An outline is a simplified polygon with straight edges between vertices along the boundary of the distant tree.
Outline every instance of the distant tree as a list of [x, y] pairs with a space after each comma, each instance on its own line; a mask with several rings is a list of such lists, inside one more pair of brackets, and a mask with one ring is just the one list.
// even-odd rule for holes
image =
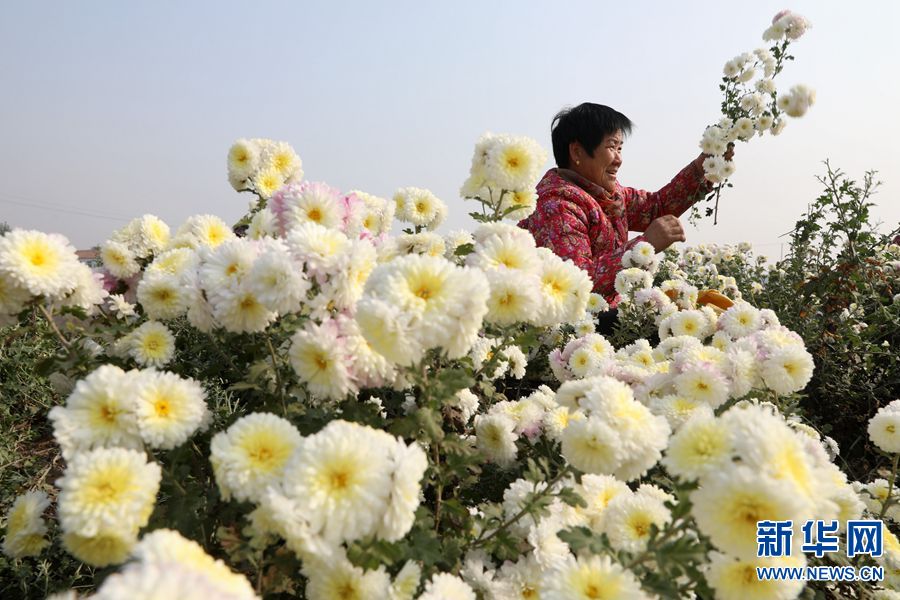
[[12, 229], [10, 225], [4, 221], [0, 223], [0, 236], [2, 236], [11, 231]]

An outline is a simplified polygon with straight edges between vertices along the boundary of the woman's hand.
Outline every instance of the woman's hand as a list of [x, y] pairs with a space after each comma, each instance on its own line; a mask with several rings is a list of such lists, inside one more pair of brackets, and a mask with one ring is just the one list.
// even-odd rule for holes
[[734, 144], [735, 143], [731, 142], [727, 145], [727, 147], [726, 151], [724, 155], [724, 160], [728, 161], [732, 161], [733, 160], [734, 152]]
[[653, 246], [657, 253], [666, 249], [675, 242], [681, 241], [685, 241], [685, 235], [681, 224], [678, 218], [672, 215], [665, 215], [653, 220], [644, 232], [644, 239]]

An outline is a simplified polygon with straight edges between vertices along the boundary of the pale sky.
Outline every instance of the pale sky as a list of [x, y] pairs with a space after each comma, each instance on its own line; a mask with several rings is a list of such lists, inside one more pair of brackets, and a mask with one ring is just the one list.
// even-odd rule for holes
[[[444, 230], [473, 227], [466, 213], [477, 207], [458, 198], [476, 139], [485, 131], [533, 136], [547, 151], [551, 168], [550, 120], [561, 107], [587, 101], [607, 104], [627, 114], [637, 126], [626, 144], [619, 179], [624, 185], [656, 190], [700, 152], [697, 143], [705, 126], [719, 119], [721, 65], [735, 55], [764, 45], [760, 35], [783, 1], [731, 2], [378, 2], [26, 2], [5, 1], [0, 26], [0, 219], [13, 226], [60, 232], [81, 249], [101, 242], [133, 216], [154, 213], [175, 228], [190, 214], [213, 213], [232, 223], [246, 210], [248, 196], [235, 193], [226, 182], [225, 156], [231, 143], [239, 137], [266, 137], [289, 142], [302, 158], [305, 178], [388, 197], [400, 186], [428, 187], [451, 207]], [[787, 7], [810, 18], [814, 27], [791, 48], [796, 58], [777, 79], [780, 89], [800, 82], [817, 89], [817, 103], [804, 118], [791, 121], [780, 137], [758, 138], [737, 146], [734, 185], [721, 202], [719, 226], [707, 220], [688, 230], [688, 243], [749, 241], [761, 252], [777, 258], [785, 234], [819, 193], [824, 158], [861, 180], [864, 170], [877, 169], [884, 183], [874, 213], [887, 229], [900, 223], [900, 118], [900, 37], [896, 33], [900, 3], [890, 1], [862, 3], [797, 1]]]

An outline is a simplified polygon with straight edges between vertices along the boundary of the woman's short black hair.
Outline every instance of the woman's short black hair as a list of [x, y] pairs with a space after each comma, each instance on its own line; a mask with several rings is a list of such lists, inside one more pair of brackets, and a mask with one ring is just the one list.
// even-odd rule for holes
[[632, 122], [623, 114], [607, 106], [593, 103], [583, 103], [573, 108], [566, 108], [557, 113], [551, 124], [551, 135], [554, 155], [558, 168], [569, 168], [569, 146], [571, 142], [579, 142], [590, 157], [594, 151], [607, 135], [613, 134], [620, 130], [626, 135], [631, 132]]

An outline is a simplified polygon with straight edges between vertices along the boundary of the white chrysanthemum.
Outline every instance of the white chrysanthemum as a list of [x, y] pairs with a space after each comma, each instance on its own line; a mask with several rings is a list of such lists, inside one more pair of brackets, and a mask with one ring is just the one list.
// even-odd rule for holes
[[699, 528], [721, 550], [740, 557], [755, 558], [757, 549], [756, 538], [757, 522], [763, 520], [779, 521], [790, 520], [801, 522], [810, 515], [804, 513], [805, 502], [800, 499], [790, 485], [744, 466], [739, 466], [724, 470], [717, 471], [704, 478], [703, 485], [690, 496], [694, 506], [693, 512]]
[[537, 142], [527, 137], [496, 136], [488, 148], [485, 163], [485, 175], [490, 184], [504, 190], [532, 189], [536, 182], [538, 174], [546, 159], [546, 154]]
[[648, 405], [653, 413], [664, 416], [674, 430], [679, 428], [693, 416], [699, 413], [706, 413], [711, 414], [711, 409], [709, 405], [695, 398], [683, 396], [676, 394], [670, 394], [660, 397], [652, 397]]
[[805, 567], [806, 561], [802, 555], [777, 558], [758, 558], [749, 556], [742, 559], [715, 552], [711, 554], [706, 576], [708, 582], [715, 592], [715, 598], [722, 600], [792, 600], [798, 597], [805, 586], [805, 582], [801, 580], [781, 579], [758, 579], [757, 568], [762, 567], [778, 568], [783, 567]]
[[625, 483], [610, 475], [584, 474], [580, 486], [576, 487], [576, 492], [587, 502], [587, 507], [582, 509], [589, 522], [591, 528], [596, 531], [602, 530], [607, 508], [613, 499], [621, 495], [631, 495], [631, 491]]
[[150, 319], [160, 320], [173, 319], [183, 315], [187, 309], [189, 301], [188, 291], [179, 279], [159, 272], [144, 275], [137, 288], [137, 299]]
[[608, 311], [611, 308], [602, 295], [595, 293], [591, 293], [589, 297], [587, 308], [590, 312], [595, 314]]
[[203, 574], [208, 582], [215, 587], [217, 592], [230, 599], [229, 593], [239, 598], [254, 598], [253, 589], [243, 575], [232, 572], [224, 562], [208, 555], [199, 544], [183, 537], [178, 532], [167, 529], [158, 529], [143, 536], [132, 552], [134, 557], [140, 564], [176, 564], [186, 567], [199, 574]]
[[291, 229], [306, 223], [311, 223], [331, 229], [339, 229], [342, 224], [342, 210], [338, 191], [323, 183], [307, 182], [296, 188], [287, 188], [297, 190], [286, 198], [288, 212], [286, 216], [287, 228]]
[[273, 167], [281, 176], [285, 180], [299, 181], [303, 175], [301, 167], [302, 163], [299, 157], [291, 146], [285, 142], [278, 142], [269, 140], [263, 147], [260, 157], [260, 161], [265, 165]]
[[559, 516], [548, 516], [540, 520], [536, 525], [532, 525], [526, 538], [531, 547], [535, 562], [543, 569], [559, 568], [564, 564], [567, 557], [571, 556], [569, 546], [559, 538], [557, 534], [565, 525]]
[[101, 448], [74, 455], [69, 462], [63, 477], [56, 482], [60, 490], [58, 501], [58, 513], [61, 526], [65, 532], [87, 537], [92, 537], [111, 532], [135, 532], [146, 524], [153, 510], [161, 476], [160, 466], [155, 463], [148, 462], [143, 452], [120, 448]]
[[138, 258], [145, 258], [163, 251], [169, 244], [171, 235], [169, 226], [159, 218], [151, 214], [146, 214], [134, 220], [134, 234], [129, 244]]
[[408, 560], [401, 569], [394, 579], [391, 585], [388, 596], [390, 600], [412, 600], [419, 586], [422, 572], [420, 566], [412, 560]]
[[178, 230], [170, 242], [170, 248], [181, 248], [185, 247], [196, 248], [205, 247], [214, 248], [225, 241], [236, 237], [230, 227], [219, 217], [212, 215], [193, 215]]
[[96, 567], [104, 567], [125, 562], [128, 558], [137, 541], [137, 531], [115, 531], [111, 530], [95, 536], [85, 536], [70, 532], [64, 532], [61, 539], [64, 549], [77, 559], [89, 565]]
[[213, 300], [234, 289], [242, 282], [254, 263], [257, 253], [258, 246], [244, 239], [235, 239], [225, 241], [213, 249], [203, 249], [200, 253], [204, 259], [199, 271], [199, 284]]
[[662, 463], [672, 475], [688, 480], [696, 479], [705, 475], [722, 469], [730, 464], [733, 451], [732, 432], [714, 419], [711, 413], [699, 412], [687, 421], [671, 438]]
[[372, 348], [392, 362], [399, 365], [409, 365], [419, 360], [424, 350], [419, 340], [413, 337], [408, 324], [410, 317], [397, 308], [379, 300], [364, 297], [358, 304], [355, 317], [360, 331]]
[[73, 288], [72, 270], [78, 263], [75, 251], [66, 238], [57, 234], [48, 234], [37, 231], [16, 229], [0, 237], [0, 273], [35, 295], [43, 295], [52, 297], [64, 295]]
[[97, 313], [97, 306], [102, 304], [108, 294], [102, 285], [104, 276], [100, 273], [95, 273], [87, 264], [79, 263], [73, 266], [71, 273], [71, 278], [75, 285], [73, 289], [61, 302], [62, 306], [77, 307], [86, 311], [89, 316]]
[[286, 239], [289, 249], [294, 256], [305, 263], [310, 274], [323, 278], [329, 275], [339, 263], [342, 255], [351, 249], [350, 240], [342, 233], [335, 229], [331, 229], [310, 222], [298, 226], [292, 229]]
[[289, 255], [279, 248], [264, 253], [255, 261], [248, 274], [246, 282], [248, 288], [268, 310], [282, 314], [292, 313], [299, 310], [301, 301], [305, 298], [311, 284], [304, 278], [302, 273], [291, 260]]
[[505, 358], [509, 365], [509, 373], [516, 379], [521, 379], [525, 376], [528, 361], [526, 355], [519, 346], [513, 345], [505, 348], [501, 351], [502, 356]]
[[91, 598], [95, 600], [157, 600], [161, 598], [177, 598], [181, 600], [206, 600], [213, 597], [219, 600], [254, 600], [258, 597], [251, 593], [247, 595], [226, 592], [218, 587], [217, 583], [209, 578], [205, 573], [199, 572], [185, 564], [163, 562], [146, 564], [138, 562], [132, 562], [119, 571], [104, 579], [103, 584]]
[[260, 150], [259, 146], [254, 140], [238, 139], [229, 149], [227, 161], [229, 180], [242, 181], [247, 179], [259, 168]]
[[260, 298], [255, 292], [255, 288], [251, 287], [249, 283], [243, 282], [210, 297], [213, 316], [222, 327], [229, 331], [237, 333], [254, 333], [264, 331], [277, 317], [277, 313], [271, 310]]
[[419, 498], [421, 491], [421, 480], [428, 466], [428, 459], [420, 445], [414, 442], [408, 446], [398, 441], [391, 450], [393, 465], [393, 486], [389, 503], [384, 519], [377, 533], [377, 537], [391, 542], [400, 540], [408, 533], [413, 524], [415, 517], [415, 512], [419, 505]]
[[128, 350], [131, 357], [140, 365], [146, 367], [155, 367], [160, 368], [169, 363], [175, 355], [175, 337], [165, 325], [156, 321], [147, 321], [128, 335]]
[[612, 561], [610, 557], [594, 555], [577, 558], [569, 558], [561, 569], [543, 572], [540, 594], [541, 600], [648, 600], [649, 596], [642, 591], [638, 582], [633, 574]]
[[311, 531], [316, 532], [330, 544], [353, 540], [370, 535], [377, 530], [389, 505], [392, 489], [392, 469], [394, 464], [389, 455], [389, 443], [396, 443], [393, 438], [384, 433], [361, 425], [336, 420], [330, 422], [319, 432], [302, 440], [294, 459], [287, 466], [281, 485], [287, 496], [296, 502], [298, 512], [309, 524]]
[[456, 393], [448, 402], [449, 405], [458, 408], [461, 414], [463, 421], [467, 423], [477, 412], [479, 405], [479, 399], [470, 389], [463, 389]]
[[605, 511], [604, 518], [604, 531], [608, 537], [611, 545], [615, 549], [635, 553], [646, 549], [650, 536], [652, 526], [662, 529], [671, 519], [671, 514], [660, 499], [652, 497], [646, 494], [621, 494], [612, 499]]
[[312, 323], [303, 330], [299, 331], [292, 337], [289, 357], [291, 364], [301, 381], [305, 382], [312, 394], [319, 397], [338, 400], [355, 391], [356, 387], [351, 378], [350, 359], [346, 354], [343, 340], [338, 337], [336, 328], [327, 324], [319, 325]]
[[309, 579], [305, 589], [308, 600], [352, 600], [359, 599], [388, 600], [390, 578], [383, 566], [376, 570], [367, 571], [352, 564], [341, 552], [338, 556], [326, 560], [316, 557], [304, 561], [303, 572]]
[[393, 197], [396, 208], [396, 218], [402, 221], [409, 222], [417, 226], [424, 226], [433, 231], [439, 226], [446, 212], [446, 205], [429, 190], [413, 187], [406, 187], [398, 190]]
[[698, 310], [685, 310], [677, 313], [671, 317], [670, 325], [671, 331], [673, 336], [682, 336], [687, 335], [695, 337], [702, 340], [710, 333], [708, 321], [702, 312]]
[[616, 431], [599, 418], [590, 417], [586, 419], [571, 422], [562, 433], [562, 442], [561, 451], [566, 460], [574, 467], [586, 473], [607, 474], [614, 472], [620, 465], [623, 457], [620, 437]]
[[590, 346], [584, 345], [573, 351], [570, 356], [567, 365], [575, 377], [582, 378], [594, 374], [600, 362], [600, 358], [594, 350]]
[[207, 424], [211, 417], [205, 401], [205, 394], [201, 385], [193, 379], [184, 379], [173, 373], [150, 371], [141, 372], [134, 384], [135, 398], [135, 411], [137, 426], [142, 439], [151, 447], [169, 450], [183, 443], [200, 428]]
[[652, 286], [652, 275], [647, 271], [636, 266], [631, 268], [623, 269], [617, 273], [615, 280], [615, 291], [622, 296], [627, 296], [634, 293], [636, 290], [648, 288]]
[[141, 269], [132, 251], [125, 244], [109, 240], [100, 247], [100, 256], [104, 266], [112, 275], [121, 279], [126, 279], [137, 273]]
[[876, 414], [870, 421], [867, 428], [870, 439], [883, 451], [889, 453], [900, 453], [900, 401], [894, 401], [887, 406], [880, 408]]
[[264, 199], [268, 199], [272, 197], [275, 192], [284, 185], [285, 179], [276, 167], [272, 166], [266, 166], [257, 171], [250, 179], [253, 188], [260, 197]]
[[378, 236], [390, 232], [392, 222], [394, 218], [395, 204], [394, 202], [361, 191], [355, 190], [349, 193], [354, 195], [362, 201], [364, 206], [359, 217], [359, 225], [372, 236]]
[[487, 459], [501, 466], [509, 466], [515, 458], [517, 453], [516, 443], [515, 422], [511, 418], [505, 415], [496, 413], [494, 414], [477, 416], [475, 422], [475, 430], [478, 449], [485, 454]]
[[718, 322], [719, 326], [733, 338], [739, 338], [750, 335], [759, 329], [762, 325], [758, 309], [745, 302], [738, 302], [726, 310], [723, 314], [719, 316]]
[[338, 310], [352, 311], [364, 292], [366, 282], [377, 265], [378, 261], [376, 248], [367, 240], [356, 240], [351, 243], [351, 248], [344, 256], [342, 267], [330, 280], [328, 286], [334, 302], [334, 307]]
[[171, 276], [180, 280], [187, 280], [188, 276], [193, 274], [200, 262], [199, 252], [187, 247], [182, 248], [173, 248], [157, 255], [151, 263], [145, 268], [145, 277], [151, 274], [161, 274]]
[[[419, 348], [442, 347], [450, 358], [458, 358], [468, 352], [476, 338], [486, 312], [489, 286], [485, 276], [479, 271], [465, 267], [457, 267], [444, 258], [415, 255], [409, 255], [394, 260], [375, 269], [367, 282], [362, 302], [369, 296], [399, 309], [398, 326], [406, 326], [405, 337], [414, 338]], [[368, 332], [370, 324], [358, 318], [363, 335], [380, 351], [378, 340]], [[421, 357], [418, 352], [409, 352], [416, 361]]]
[[259, 240], [274, 236], [277, 232], [275, 214], [267, 207], [256, 212], [251, 218], [246, 233], [247, 238], [253, 240]]
[[9, 276], [0, 271], [0, 317], [9, 313], [13, 315], [22, 311], [26, 302], [30, 300], [31, 296], [30, 292], [25, 288], [18, 284]]
[[55, 439], [62, 449], [64, 457], [68, 459], [74, 455], [94, 448], [108, 446], [119, 446], [138, 449], [143, 445], [138, 433], [134, 412], [134, 399], [133, 378], [121, 369], [111, 365], [103, 365], [78, 382], [66, 402], [65, 406], [52, 407], [48, 416], [53, 423]]
[[802, 390], [811, 379], [814, 367], [812, 356], [803, 347], [791, 346], [777, 351], [763, 361], [760, 367], [760, 373], [767, 387], [782, 395], [787, 395]]
[[535, 320], [541, 305], [541, 298], [539, 294], [540, 282], [535, 275], [520, 272], [513, 270], [493, 270], [486, 273], [490, 288], [490, 295], [487, 303], [488, 311], [485, 317], [486, 321], [500, 325], [510, 325], [517, 322], [531, 322]]
[[476, 596], [473, 590], [461, 579], [448, 573], [437, 573], [426, 583], [424, 593], [419, 596], [418, 600], [476, 600]]
[[482, 242], [476, 245], [475, 251], [466, 257], [466, 263], [471, 266], [479, 268], [486, 271], [494, 269], [509, 269], [531, 273], [537, 271], [539, 265], [533, 239], [516, 236], [499, 234], [490, 236]]
[[50, 542], [46, 539], [47, 527], [42, 516], [50, 502], [46, 492], [34, 490], [17, 497], [6, 516], [6, 533], [3, 541], [2, 550], [7, 556], [14, 559], [29, 556], [37, 556]]
[[592, 287], [592, 283], [587, 273], [568, 261], [564, 261], [546, 248], [540, 248], [536, 251], [541, 259], [539, 274], [541, 281], [541, 289], [544, 302], [535, 325], [547, 326], [565, 322], [571, 323], [579, 320], [586, 310], [588, 300]]
[[678, 394], [684, 397], [695, 399], [709, 404], [713, 408], [717, 408], [729, 399], [729, 388], [727, 379], [715, 369], [707, 368], [692, 368], [674, 377], [673, 383]]
[[225, 499], [235, 498], [239, 500], [258, 501], [262, 492], [267, 486], [279, 481], [289, 460], [295, 453], [302, 439], [295, 427], [283, 418], [267, 413], [253, 413], [239, 419], [226, 430], [213, 436], [210, 445], [210, 459], [220, 492]]

